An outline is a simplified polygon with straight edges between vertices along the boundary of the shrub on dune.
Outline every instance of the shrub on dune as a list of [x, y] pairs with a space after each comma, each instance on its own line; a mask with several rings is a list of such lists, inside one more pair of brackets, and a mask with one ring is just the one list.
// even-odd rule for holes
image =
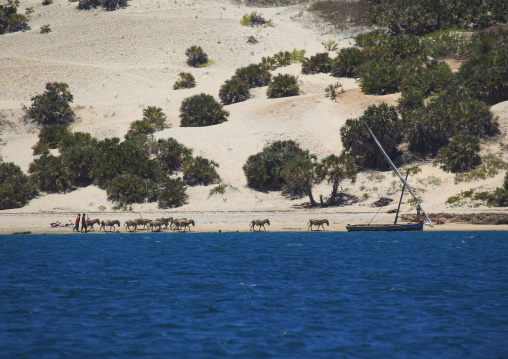
[[62, 162], [60, 157], [56, 157], [52, 155], [43, 155], [39, 158], [34, 160], [29, 166], [29, 173], [33, 182], [39, 190], [49, 192], [58, 193], [62, 192], [64, 193], [73, 189], [72, 182], [66, 168]]
[[33, 198], [37, 196], [38, 192], [30, 177], [23, 173], [20, 167], [11, 162], [0, 162], [0, 210], [24, 207]]
[[267, 93], [268, 98], [279, 98], [299, 95], [299, 88], [296, 77], [292, 75], [286, 74], [279, 74], [270, 82], [268, 86]]
[[215, 162], [207, 159], [200, 156], [190, 159], [184, 164], [183, 171], [183, 179], [187, 184], [191, 186], [200, 185], [207, 185], [213, 183], [218, 180], [221, 180], [216, 170], [219, 165]]
[[188, 196], [186, 192], [187, 188], [186, 184], [179, 178], [174, 179], [168, 178], [159, 185], [159, 188], [157, 194], [157, 199], [159, 208], [163, 209], [179, 207], [187, 203], [188, 199]]
[[25, 107], [25, 118], [30, 120], [40, 125], [67, 125], [73, 122], [76, 116], [70, 106], [70, 104], [73, 100], [73, 96], [70, 92], [67, 84], [63, 83], [54, 82], [46, 84], [46, 90], [42, 95], [38, 95], [32, 98], [32, 105], [28, 108]]
[[183, 101], [180, 108], [181, 127], [197, 127], [214, 125], [226, 122], [229, 115], [229, 112], [223, 109], [222, 105], [215, 100], [213, 96], [202, 93], [201, 94], [192, 96], [185, 99]]

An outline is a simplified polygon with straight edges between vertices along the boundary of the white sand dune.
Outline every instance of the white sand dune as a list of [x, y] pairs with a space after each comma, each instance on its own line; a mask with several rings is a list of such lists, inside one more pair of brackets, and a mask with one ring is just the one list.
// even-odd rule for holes
[[[306, 49], [306, 57], [325, 50], [322, 42], [334, 40], [342, 47], [353, 45], [353, 31], [339, 31], [320, 23], [301, 5], [272, 8], [254, 8], [223, 0], [131, 1], [127, 9], [111, 12], [100, 10], [78, 11], [75, 3], [59, 0], [48, 6], [42, 6], [40, 0], [21, 0], [19, 9], [34, 8], [29, 24], [33, 30], [0, 36], [0, 136], [4, 141], [0, 154], [4, 161], [17, 163], [25, 172], [34, 158], [31, 147], [37, 142], [38, 128], [22, 121], [23, 105], [29, 106], [31, 97], [43, 93], [46, 82], [66, 82], [74, 96], [74, 109], [79, 118], [71, 129], [90, 133], [99, 139], [125, 136], [131, 122], [142, 119], [142, 108], [158, 105], [165, 112], [172, 127], [155, 134], [156, 138], [172, 137], [194, 150], [194, 154], [219, 162], [219, 174], [228, 187], [224, 195], [209, 196], [210, 186], [189, 187], [190, 203], [170, 211], [159, 211], [156, 203], [134, 204], [131, 211], [115, 211], [105, 192], [93, 185], [67, 194], [47, 194], [34, 199], [24, 208], [0, 211], [0, 233], [30, 226], [32, 232], [56, 220], [65, 221], [79, 212], [87, 212], [92, 217], [128, 219], [136, 216], [153, 217], [164, 215], [195, 217], [203, 230], [230, 229], [246, 230], [248, 221], [254, 217], [276, 218], [272, 229], [306, 229], [306, 222], [310, 217], [328, 216], [332, 229], [341, 230], [346, 222], [370, 221], [376, 215], [375, 221], [389, 221], [394, 217], [386, 211], [397, 207], [399, 181], [390, 173], [360, 174], [356, 183], [343, 182], [342, 187], [360, 198], [367, 192], [369, 199], [349, 206], [306, 210], [296, 206], [308, 199], [290, 200], [275, 192], [265, 193], [248, 189], [242, 167], [249, 156], [258, 152], [267, 144], [275, 140], [294, 140], [320, 158], [341, 152], [340, 129], [347, 119], [360, 116], [369, 105], [385, 102], [395, 104], [399, 95], [375, 96], [363, 95], [354, 79], [336, 79], [326, 74], [302, 75], [299, 63], [278, 69], [274, 72], [298, 75], [302, 95], [280, 99], [266, 99], [266, 87], [252, 90], [253, 97], [247, 101], [225, 107], [230, 113], [228, 122], [215, 126], [196, 128], [179, 128], [179, 107], [184, 98], [201, 93], [213, 95], [217, 100], [220, 87], [240, 67], [259, 62], [263, 56], [271, 56], [280, 51]], [[419, 164], [423, 171], [409, 180], [423, 200], [422, 205], [428, 213], [451, 212], [496, 211], [490, 208], [448, 207], [445, 202], [448, 197], [472, 188], [491, 190], [501, 185], [504, 172], [482, 181], [454, 184], [453, 176], [426, 162]], [[506, 142], [508, 126], [508, 102], [493, 106], [492, 110], [499, 118], [503, 135], [482, 144], [483, 151], [501, 152], [500, 143]], [[205, 68], [191, 68], [186, 63], [185, 50], [192, 45], [200, 45], [215, 63]], [[254, 11], [273, 21], [273, 27], [244, 27], [239, 22], [243, 15]], [[193, 73], [198, 86], [187, 90], [173, 90], [172, 86], [181, 71]], [[325, 96], [325, 87], [340, 81], [345, 91], [337, 103]], [[395, 202], [379, 211], [370, 205], [380, 197], [392, 197]], [[332, 188], [325, 183], [315, 187], [315, 197], [328, 196]], [[53, 32], [40, 35], [40, 27], [49, 24]], [[413, 209], [405, 202], [401, 209], [403, 213], [414, 213]], [[247, 36], [254, 36], [259, 42], [253, 45], [247, 43]]]

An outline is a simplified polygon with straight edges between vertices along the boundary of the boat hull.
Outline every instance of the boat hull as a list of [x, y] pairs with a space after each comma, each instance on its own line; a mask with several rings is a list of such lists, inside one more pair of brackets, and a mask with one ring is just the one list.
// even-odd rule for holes
[[371, 224], [373, 225], [365, 224], [361, 224], [347, 225], [346, 227], [347, 231], [351, 232], [362, 231], [419, 231], [423, 230], [423, 222], [419, 223], [407, 224]]

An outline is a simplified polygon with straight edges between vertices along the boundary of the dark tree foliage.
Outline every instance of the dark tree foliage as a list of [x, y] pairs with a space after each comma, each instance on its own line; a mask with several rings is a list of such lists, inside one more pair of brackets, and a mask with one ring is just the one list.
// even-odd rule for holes
[[73, 185], [78, 186], [84, 186], [92, 183], [92, 178], [90, 173], [95, 160], [96, 160], [96, 148], [97, 140], [65, 148], [67, 149], [61, 151], [61, 160], [66, 169], [66, 171]]
[[131, 173], [118, 174], [108, 185], [106, 188], [109, 200], [116, 202], [117, 205], [122, 206], [134, 203], [144, 203], [145, 201], [152, 202], [156, 200], [156, 183], [150, 179], [146, 179]]
[[[458, 73], [458, 81], [468, 88], [474, 98], [491, 105], [508, 100], [508, 34], [504, 39], [504, 46], [495, 48], [488, 52], [474, 57], [461, 66]], [[508, 30], [503, 33], [508, 33]]]
[[59, 143], [59, 148], [61, 152], [65, 151], [65, 150], [73, 147], [88, 146], [91, 148], [96, 148], [98, 141], [97, 139], [93, 137], [90, 133], [78, 132], [72, 132], [64, 136]]
[[0, 162], [0, 210], [22, 207], [29, 203], [30, 200], [38, 195], [38, 192], [36, 187], [28, 176], [24, 174], [20, 167], [11, 162]]
[[441, 163], [444, 170], [452, 172], [467, 172], [477, 167], [481, 163], [481, 159], [479, 155], [480, 147], [479, 138], [465, 135], [458, 135], [453, 137], [449, 144], [438, 151], [437, 161]]
[[372, 131], [389, 157], [393, 159], [397, 156], [398, 152], [397, 147], [402, 141], [402, 127], [395, 107], [382, 103], [383, 104], [369, 106], [362, 116], [357, 119], [348, 119], [340, 131], [343, 148], [353, 157], [359, 165], [371, 168], [387, 168], [388, 165], [383, 156], [363, 122], [364, 120]]
[[355, 40], [357, 45], [364, 48], [376, 46], [380, 41], [385, 40], [388, 36], [384, 31], [380, 30], [372, 30], [374, 31], [364, 32], [366, 33], [361, 33], [354, 37]]
[[43, 155], [39, 158], [34, 160], [29, 166], [29, 172], [32, 180], [39, 190], [48, 192], [59, 193], [71, 191], [73, 189], [71, 177], [69, 175], [67, 169], [64, 165], [60, 157], [58, 157], [51, 155]]
[[219, 97], [223, 105], [227, 105], [245, 101], [250, 97], [250, 92], [248, 84], [243, 79], [233, 76], [230, 80], [226, 80], [226, 81], [221, 87], [219, 93]]
[[155, 130], [158, 131], [164, 130], [164, 129], [169, 127], [166, 121], [167, 117], [160, 107], [153, 106], [149, 106], [143, 109], [143, 121], [144, 121], [152, 125]]
[[415, 34], [422, 34], [445, 28], [455, 27], [456, 28], [468, 28], [473, 24], [481, 28], [485, 27], [497, 22], [506, 23], [508, 20], [508, 13], [506, 9], [506, 2], [502, 0], [481, 1], [477, 0], [445, 1], [423, 0], [367, 0], [372, 6], [369, 10], [369, 17], [372, 22], [389, 28], [391, 32], [403, 32]]
[[281, 51], [275, 54], [274, 54], [273, 58], [277, 67], [281, 67], [290, 65], [292, 61], [291, 60], [291, 56], [290, 52], [286, 51]]
[[192, 149], [186, 147], [173, 138], [169, 138], [165, 139], [159, 139], [153, 146], [153, 150], [157, 163], [161, 166], [161, 171], [166, 172], [171, 175], [178, 171], [182, 170], [185, 162], [192, 158]]
[[170, 178], [166, 178], [163, 182], [159, 184], [159, 188], [157, 192], [157, 199], [159, 208], [163, 209], [179, 207], [187, 203], [188, 199], [187, 191], [187, 187], [185, 183], [179, 178], [174, 179]]
[[97, 143], [97, 155], [92, 167], [90, 174], [96, 184], [106, 189], [109, 184], [117, 175], [130, 173], [145, 179], [156, 181], [160, 174], [160, 169], [157, 162], [149, 158], [146, 150], [141, 148], [131, 141], [127, 140], [120, 143], [120, 139], [116, 138], [108, 138]]
[[424, 155], [428, 154], [435, 155], [441, 147], [447, 145], [450, 138], [456, 135], [470, 135], [480, 137], [487, 137], [499, 133], [499, 125], [492, 114], [488, 105], [483, 102], [473, 99], [467, 88], [456, 84], [451, 84], [439, 95], [429, 100], [425, 107], [403, 113], [403, 118], [405, 125], [405, 136], [411, 151]]
[[418, 69], [404, 78], [400, 86], [400, 89], [402, 93], [399, 102], [399, 109], [404, 110], [408, 109], [413, 110], [424, 106], [424, 100], [432, 95], [436, 95], [442, 92], [447, 86], [453, 82], [453, 74], [449, 67], [443, 62], [433, 60], [424, 67]]
[[324, 53], [319, 53], [309, 58], [304, 57], [302, 61], [302, 70], [301, 70], [303, 74], [330, 73], [332, 65], [332, 61], [329, 57], [328, 51]]
[[406, 76], [420, 67], [426, 58], [425, 53], [425, 49], [416, 36], [410, 35], [397, 35], [382, 38], [376, 46], [364, 48], [362, 52], [366, 60], [358, 68], [358, 72], [362, 78], [360, 86], [365, 93], [374, 94], [386, 94], [398, 92], [400, 85]]
[[249, 88], [261, 87], [269, 84], [271, 78], [271, 74], [266, 66], [262, 64], [251, 64], [250, 66], [238, 68], [235, 73], [235, 76], [245, 82]]
[[261, 190], [281, 190], [285, 182], [282, 175], [282, 172], [285, 166], [291, 159], [300, 158], [308, 156], [308, 151], [302, 150], [296, 142], [290, 140], [288, 141], [276, 141], [271, 144], [264, 147], [263, 151], [249, 157], [243, 167], [244, 173], [247, 179], [248, 186], [254, 188]]
[[[43, 145], [47, 145], [47, 149], [54, 149], [59, 148], [64, 138], [70, 134], [70, 128], [66, 125], [46, 125], [41, 128], [38, 136], [39, 140], [35, 147]], [[40, 154], [34, 151], [34, 155]]]
[[215, 162], [207, 159], [200, 156], [189, 159], [184, 163], [183, 172], [183, 179], [187, 184], [191, 186], [200, 185], [208, 185], [220, 180], [220, 177], [216, 171], [216, 168], [220, 166]]
[[177, 90], [178, 89], [185, 89], [192, 88], [196, 86], [196, 82], [194, 76], [190, 73], [181, 72], [180, 74], [179, 72], [179, 80], [177, 80], [173, 86], [173, 89]]
[[135, 134], [151, 135], [152, 134], [156, 132], [156, 131], [153, 125], [147, 121], [143, 120], [139, 120], [131, 123], [128, 131], [128, 135]]
[[46, 90], [42, 95], [38, 95], [32, 98], [32, 105], [28, 108], [25, 109], [27, 118], [40, 125], [67, 125], [71, 123], [75, 120], [75, 115], [69, 104], [73, 101], [73, 96], [70, 92], [67, 84], [63, 83], [54, 82], [46, 84]]
[[102, 6], [106, 11], [112, 11], [127, 7], [129, 0], [79, 0], [77, 8], [80, 10], [89, 10], [93, 8], [97, 8]]
[[13, 32], [31, 30], [27, 23], [27, 19], [26, 16], [17, 13], [19, 5], [19, 0], [7, 0], [7, 4], [0, 5], [0, 35], [3, 34]]
[[229, 114], [229, 112], [223, 109], [222, 105], [215, 100], [213, 96], [202, 93], [201, 94], [186, 98], [183, 101], [180, 108], [181, 127], [195, 127], [208, 126], [222, 123], [226, 121]]
[[332, 184], [332, 190], [330, 196], [325, 205], [332, 205], [335, 203], [338, 193], [340, 183], [344, 180], [348, 179], [355, 183], [357, 172], [357, 168], [354, 162], [354, 158], [345, 152], [343, 152], [340, 156], [330, 155], [322, 159], [318, 164], [316, 170], [317, 178], [321, 181], [326, 180], [328, 184]]
[[343, 77], [354, 78], [358, 76], [358, 66], [362, 64], [365, 60], [361, 50], [356, 47], [349, 47], [347, 48], [343, 48], [338, 52], [336, 57], [331, 61], [331, 75], [335, 77]]
[[287, 74], [279, 74], [271, 80], [268, 86], [267, 93], [268, 98], [279, 98], [299, 95], [299, 88], [297, 80], [295, 76]]
[[126, 3], [130, 0], [103, 0], [102, 4], [103, 8], [107, 10], [108, 11], [112, 11], [120, 9], [128, 6], [128, 3]]
[[78, 4], [77, 9], [82, 10], [91, 10], [89, 9], [100, 7], [102, 3], [102, 0], [79, 0]]
[[316, 206], [316, 202], [313, 196], [312, 189], [315, 183], [319, 182], [315, 172], [316, 161], [316, 157], [312, 155], [307, 151], [303, 155], [292, 158], [287, 162], [285, 163], [281, 172], [281, 176], [284, 182], [282, 186], [282, 194], [294, 198], [300, 198], [304, 195], [308, 195], [311, 206]]
[[206, 64], [208, 61], [208, 56], [203, 50], [200, 46], [192, 45], [194, 46], [192, 46], [186, 50], [187, 62], [190, 66], [195, 67]]

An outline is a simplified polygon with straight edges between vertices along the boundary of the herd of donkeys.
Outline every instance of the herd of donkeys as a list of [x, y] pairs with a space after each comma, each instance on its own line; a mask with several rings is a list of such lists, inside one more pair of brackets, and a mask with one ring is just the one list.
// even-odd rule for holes
[[[140, 218], [125, 221], [124, 226], [130, 232], [134, 232], [139, 229], [155, 231], [161, 231], [163, 228], [173, 230], [186, 232], [187, 230], [191, 232], [191, 224], [194, 228], [195, 224], [193, 219], [167, 217], [169, 218], [159, 218], [152, 220], [145, 218]], [[93, 220], [87, 220], [87, 227], [90, 231], [94, 231], [94, 225], [96, 224], [100, 225], [99, 231], [110, 232], [114, 232], [116, 227], [115, 226], [120, 227], [120, 221], [116, 220], [103, 220], [95, 219]], [[270, 225], [269, 219], [253, 219], [250, 224], [249, 227], [251, 231], [255, 231], [257, 226], [260, 232], [262, 227], [266, 231], [265, 225]], [[311, 231], [313, 226], [317, 226], [317, 231], [321, 226], [325, 231], [324, 224], [330, 225], [328, 219], [310, 219], [308, 223], [308, 229]]]

